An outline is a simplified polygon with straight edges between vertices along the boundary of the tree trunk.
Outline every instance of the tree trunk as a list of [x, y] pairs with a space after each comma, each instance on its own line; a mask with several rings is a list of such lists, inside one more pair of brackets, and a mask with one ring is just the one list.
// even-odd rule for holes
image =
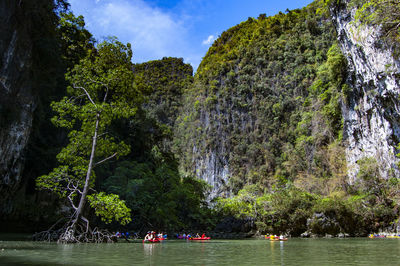
[[100, 113], [97, 113], [96, 118], [96, 122], [95, 129], [92, 142], [92, 147], [87, 173], [83, 190], [80, 199], [79, 204], [75, 213], [72, 225], [73, 233], [74, 234], [75, 234], [76, 226], [80, 219], [81, 219], [83, 210], [86, 202], [86, 197], [89, 189], [91, 173], [92, 173], [94, 159], [97, 141], [98, 130], [100, 117]]

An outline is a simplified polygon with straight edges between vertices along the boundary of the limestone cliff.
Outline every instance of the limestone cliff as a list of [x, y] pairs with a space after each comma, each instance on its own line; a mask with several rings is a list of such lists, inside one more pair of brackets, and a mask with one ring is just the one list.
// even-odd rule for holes
[[[261, 187], [272, 188], [282, 181], [295, 177], [296, 172], [312, 172], [309, 161], [315, 160], [314, 149], [310, 153], [309, 160], [296, 159], [299, 163], [288, 162], [295, 154], [294, 147], [298, 141], [297, 125], [302, 119], [302, 111], [309, 103], [309, 89], [315, 80], [318, 68], [327, 60], [327, 53], [336, 37], [329, 18], [316, 14], [317, 4], [313, 3], [306, 8], [290, 11], [286, 14], [280, 13], [272, 17], [267, 17], [262, 14], [256, 19], [250, 19], [224, 32], [212, 46], [198, 68], [192, 87], [185, 92], [185, 101], [183, 111], [177, 122], [176, 138], [180, 146], [180, 159], [184, 170], [206, 181], [212, 186], [211, 197], [228, 195], [236, 192], [242, 187], [249, 184], [257, 184]], [[303, 169], [291, 171], [295, 167]]]
[[32, 126], [33, 113], [35, 109], [35, 104], [32, 85], [32, 40], [30, 36], [30, 26], [27, 22], [26, 15], [26, 11], [23, 1], [8, 0], [0, 1], [0, 34], [1, 38], [0, 43], [0, 124], [1, 126], [0, 135], [0, 208], [6, 214], [11, 206], [9, 202], [20, 184], [22, 171], [24, 167], [24, 151], [29, 139]]
[[348, 8], [348, 2], [343, 0], [344, 4], [332, 10], [333, 19], [338, 35], [338, 39], [343, 53], [346, 57], [348, 62], [348, 82], [352, 88], [348, 104], [343, 106], [344, 130], [344, 138], [346, 142], [346, 154], [350, 178], [353, 182], [358, 170], [357, 160], [364, 157], [372, 157], [377, 159], [381, 166], [381, 174], [386, 178], [398, 172], [396, 153], [397, 154], [396, 146], [400, 139], [400, 104], [399, 100], [400, 86], [400, 61], [393, 56], [392, 47], [383, 41], [379, 27], [357, 25], [355, 21], [355, 10]]

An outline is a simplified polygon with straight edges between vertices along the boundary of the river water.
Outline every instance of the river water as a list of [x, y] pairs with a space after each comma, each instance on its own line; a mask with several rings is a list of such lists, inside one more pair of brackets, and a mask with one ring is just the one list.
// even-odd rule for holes
[[144, 244], [140, 242], [134, 243], [100, 244], [76, 244], [64, 245], [53, 243], [39, 243], [41, 242], [0, 240], [0, 265], [233, 265], [380, 265], [400, 265], [400, 239], [383, 239], [349, 238], [347, 239], [290, 239], [284, 242], [271, 242], [267, 240], [257, 240], [253, 239], [245, 240], [214, 240], [199, 242], [180, 240], [167, 240], [162, 243]]

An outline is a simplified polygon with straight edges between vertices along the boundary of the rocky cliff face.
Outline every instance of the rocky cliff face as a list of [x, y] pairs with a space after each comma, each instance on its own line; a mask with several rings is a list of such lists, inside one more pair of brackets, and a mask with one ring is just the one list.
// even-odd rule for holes
[[289, 177], [294, 177], [286, 165], [294, 165], [301, 168], [298, 163], [287, 163], [289, 157], [294, 154], [293, 149], [298, 136], [296, 124], [302, 120], [301, 112], [310, 87], [315, 80], [318, 67], [326, 60], [326, 55], [335, 38], [334, 30], [329, 19], [316, 14], [317, 5], [313, 4], [306, 8], [267, 18], [264, 14], [257, 19], [250, 19], [224, 32], [209, 50], [199, 67], [194, 80], [194, 85], [185, 92], [184, 110], [177, 121], [177, 132], [176, 137], [180, 145], [180, 158], [185, 171], [208, 182], [212, 188], [210, 198], [217, 196], [227, 196], [238, 191], [245, 185], [256, 184], [262, 187], [270, 188]]
[[26, 11], [24, 8], [23, 1], [7, 0], [0, 1], [0, 34], [1, 38], [0, 43], [0, 124], [1, 126], [0, 135], [0, 208], [4, 214], [9, 212], [11, 207], [10, 200], [20, 184], [22, 171], [24, 166], [24, 150], [28, 141], [32, 126], [33, 113], [35, 108], [34, 98], [32, 91], [32, 41], [29, 34], [29, 25], [26, 21]]
[[343, 106], [344, 130], [344, 138], [347, 142], [346, 151], [350, 180], [354, 182], [358, 169], [357, 161], [364, 157], [372, 157], [377, 159], [381, 166], [381, 174], [387, 178], [398, 172], [396, 155], [398, 152], [395, 147], [400, 141], [400, 104], [399, 100], [400, 86], [400, 61], [393, 57], [391, 48], [382, 40], [380, 29], [372, 26], [359, 26], [354, 22], [355, 10], [348, 10], [346, 0], [344, 5], [332, 11], [333, 19], [338, 33], [338, 37], [341, 48], [348, 61], [348, 82], [354, 90], [350, 95], [348, 105]]

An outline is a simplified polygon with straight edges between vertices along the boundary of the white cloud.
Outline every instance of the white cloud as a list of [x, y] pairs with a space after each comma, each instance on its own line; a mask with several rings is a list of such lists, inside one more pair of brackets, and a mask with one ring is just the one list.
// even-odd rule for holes
[[[196, 28], [195, 24], [202, 20], [201, 16], [202, 12], [203, 0], [182, 0], [182, 3], [190, 2], [190, 6], [184, 5], [184, 7], [163, 9], [151, 4], [151, 1], [143, 0], [69, 0], [73, 11], [77, 15], [84, 15], [87, 29], [93, 34], [95, 38], [101, 41], [104, 37], [115, 36], [123, 43], [131, 42], [133, 51], [133, 62], [142, 62], [159, 59], [166, 56], [178, 57], [182, 57], [186, 63], [189, 63], [196, 69], [205, 53], [208, 45], [202, 45], [202, 41], [197, 37], [203, 35], [202, 28]], [[215, 40], [214, 34], [213, 39], [209, 39], [210, 44]]]
[[216, 39], [217, 38], [213, 35], [209, 35], [207, 39], [202, 41], [202, 44], [205, 45], [211, 45]]
[[151, 57], [158, 58], [170, 55], [177, 52], [177, 47], [182, 46], [185, 31], [180, 22], [175, 20], [169, 15], [147, 5], [141, 0], [135, 1], [114, 1], [103, 6], [97, 13], [94, 19], [105, 31], [122, 38], [132, 43], [134, 51], [134, 56], [136, 50], [136, 59], [140, 61], [146, 60], [145, 57]]
[[76, 0], [70, 0], [72, 8], [77, 10], [84, 15], [88, 29], [93, 33], [96, 38], [101, 38], [111, 36], [116, 36], [123, 42], [131, 42], [133, 50], [133, 62], [140, 62], [157, 59], [167, 56], [185, 57], [189, 50], [190, 46], [187, 41], [187, 30], [184, 26], [184, 21], [178, 16], [166, 12], [158, 8], [151, 6], [143, 0], [92, 0], [91, 5], [88, 1]]

